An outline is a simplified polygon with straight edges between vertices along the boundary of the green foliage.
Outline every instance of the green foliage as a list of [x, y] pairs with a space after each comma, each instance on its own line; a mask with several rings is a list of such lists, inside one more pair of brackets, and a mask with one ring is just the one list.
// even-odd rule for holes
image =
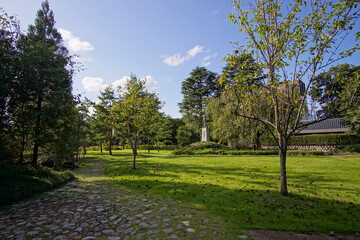
[[203, 155], [185, 156], [171, 155], [167, 152], [148, 154], [144, 151], [139, 153], [139, 159], [148, 159], [139, 161], [137, 170], [133, 171], [128, 169], [130, 150], [115, 152], [112, 157], [98, 153], [90, 153], [89, 157], [103, 159], [107, 161], [105, 173], [115, 183], [142, 193], [174, 198], [189, 204], [193, 204], [215, 216], [224, 218], [229, 233], [233, 233], [234, 239], [239, 237], [237, 230], [244, 229], [259, 229], [283, 231], [326, 233], [333, 231], [337, 233], [356, 233], [359, 228], [358, 213], [360, 209], [360, 199], [357, 193], [360, 192], [360, 186], [357, 167], [359, 159], [335, 156], [292, 156], [288, 157], [290, 197], [283, 197], [278, 194], [279, 187], [278, 180], [278, 156], [219, 156]]
[[196, 133], [190, 129], [189, 129], [188, 125], [182, 125], [177, 128], [177, 132], [176, 139], [177, 141], [180, 146], [185, 146], [190, 144], [194, 142], [198, 139], [198, 137]]
[[133, 168], [136, 169], [136, 161], [137, 153], [140, 137], [149, 133], [157, 124], [162, 115], [161, 115], [159, 111], [162, 106], [162, 102], [160, 101], [155, 93], [149, 93], [145, 87], [146, 80], [142, 80], [133, 75], [131, 75], [126, 85], [121, 99], [117, 101], [112, 109], [115, 118], [116, 128], [121, 131], [123, 137], [126, 138], [133, 151]]
[[338, 146], [335, 150], [335, 152], [344, 153], [360, 153], [360, 144], [354, 144], [350, 145], [342, 145]]
[[[239, 106], [233, 103], [238, 101], [238, 99], [243, 98], [244, 92], [240, 89], [245, 88], [251, 88], [256, 89], [256, 84], [265, 79], [260, 66], [253, 58], [251, 54], [240, 54], [236, 50], [234, 54], [227, 57], [227, 65], [223, 68], [223, 72], [220, 78], [219, 82], [226, 87], [219, 98], [212, 98], [208, 103], [206, 111], [208, 119], [210, 119], [210, 126], [212, 138], [231, 147], [236, 148], [246, 148], [251, 147], [254, 149], [258, 149], [261, 145], [260, 139], [263, 135], [267, 135], [268, 131], [263, 123], [247, 118], [238, 115]], [[257, 112], [261, 111], [264, 115], [268, 114], [270, 105], [266, 102], [268, 101], [259, 95], [250, 101], [257, 102], [253, 105], [257, 107]], [[238, 79], [245, 75], [247, 76], [245, 83], [238, 84]]]
[[[318, 116], [328, 115], [332, 114], [337, 113], [343, 109], [342, 102], [342, 98], [345, 98], [344, 94], [344, 90], [354, 92], [354, 93], [349, 96], [354, 96], [355, 100], [352, 104], [356, 106], [360, 104], [360, 90], [356, 87], [359, 81], [360, 73], [360, 66], [356, 66], [348, 64], [342, 64], [337, 66], [331, 67], [328, 71], [321, 73], [314, 78], [314, 83], [310, 92], [310, 96], [321, 105], [321, 109], [317, 111]], [[345, 89], [351, 87], [354, 89]], [[348, 86], [350, 82], [352, 86]], [[357, 117], [360, 118], [359, 114]]]
[[44, 192], [61, 185], [66, 182], [74, 179], [74, 175], [69, 171], [57, 172], [50, 169], [46, 167], [42, 167], [38, 166], [37, 167], [27, 166], [20, 166], [0, 165], [0, 206], [14, 202], [26, 198], [30, 197], [38, 193]]
[[93, 118], [91, 122], [94, 135], [94, 140], [100, 144], [106, 143], [108, 147], [107, 149], [110, 155], [112, 154], [111, 148], [112, 142], [114, 137], [113, 134], [115, 127], [115, 117], [113, 111], [114, 102], [120, 100], [121, 97], [116, 95], [114, 89], [110, 86], [109, 86], [100, 92], [100, 96], [98, 96], [100, 100], [99, 104], [94, 104], [95, 114], [91, 117]]
[[288, 156], [321, 156], [326, 155], [326, 153], [321, 151], [309, 150], [303, 151], [305, 150], [289, 150], [287, 153]]
[[193, 150], [210, 149], [219, 149], [228, 150], [229, 148], [225, 146], [224, 145], [209, 141], [205, 141], [207, 142], [199, 142], [191, 144], [190, 145], [186, 147], [186, 149]]
[[0, 56], [1, 60], [0, 105], [0, 148], [5, 150], [4, 158], [15, 163], [31, 162], [35, 165], [51, 161], [54, 166], [61, 166], [64, 162], [73, 161], [74, 153], [76, 149], [76, 104], [72, 92], [72, 79], [75, 68], [72, 59], [64, 45], [60, 34], [55, 27], [54, 12], [50, 9], [48, 1], [44, 1], [36, 16], [34, 25], [30, 25], [26, 35], [21, 33], [15, 19], [1, 16]]
[[[351, 144], [360, 143], [360, 136], [356, 134], [313, 134], [315, 135], [311, 135], [293, 136], [290, 140], [289, 145], [297, 145], [301, 146], [312, 145], [349, 145]], [[275, 146], [276, 144], [273, 139], [268, 139], [264, 141], [264, 145]]]
[[195, 141], [200, 140], [200, 132], [203, 125], [205, 114], [205, 109], [209, 98], [214, 97], [218, 97], [221, 90], [221, 88], [217, 80], [217, 75], [204, 67], [197, 67], [190, 72], [190, 76], [182, 82], [182, 89], [183, 99], [181, 103], [179, 103], [180, 111], [183, 116], [183, 120], [186, 124], [187, 129], [197, 136]]

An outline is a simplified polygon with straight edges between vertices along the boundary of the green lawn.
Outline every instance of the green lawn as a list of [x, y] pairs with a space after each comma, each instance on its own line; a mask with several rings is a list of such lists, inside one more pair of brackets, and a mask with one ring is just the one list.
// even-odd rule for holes
[[310, 156], [288, 157], [288, 178], [290, 197], [282, 197], [279, 193], [279, 156], [217, 156], [213, 155], [197, 156], [175, 156], [166, 151], [148, 154], [144, 151], [140, 151], [136, 170], [131, 169], [132, 156], [130, 150], [114, 151], [113, 156], [92, 151], [86, 157], [108, 159], [105, 173], [118, 183], [126, 187], [142, 191], [149, 194], [166, 195], [193, 204], [202, 209], [206, 209], [209, 213], [224, 218], [233, 232], [239, 229], [260, 229], [326, 233], [333, 231], [339, 233], [354, 233], [360, 231], [360, 157]]

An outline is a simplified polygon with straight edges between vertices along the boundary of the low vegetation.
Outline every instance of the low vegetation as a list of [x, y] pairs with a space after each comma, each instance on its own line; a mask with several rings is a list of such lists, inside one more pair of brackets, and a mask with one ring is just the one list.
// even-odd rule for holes
[[229, 225], [229, 231], [236, 233], [237, 229], [261, 229], [291, 231], [325, 233], [333, 231], [339, 233], [356, 233], [360, 227], [359, 218], [360, 206], [360, 174], [358, 166], [359, 158], [334, 156], [289, 156], [288, 161], [288, 173], [290, 196], [284, 197], [279, 194], [278, 156], [216, 156], [212, 155], [196, 156], [186, 156], [172, 155], [169, 151], [147, 154], [147, 151], [139, 151], [138, 170], [131, 169], [131, 150], [114, 151], [112, 156], [91, 151], [87, 157], [108, 160], [105, 174], [120, 185], [149, 194], [168, 196], [196, 205], [199, 209], [205, 209], [215, 216], [223, 217]]
[[0, 206], [14, 202], [34, 195], [51, 189], [57, 187], [70, 180], [74, 179], [74, 175], [69, 171], [58, 172], [46, 167], [34, 167], [26, 165], [18, 166], [0, 165]]

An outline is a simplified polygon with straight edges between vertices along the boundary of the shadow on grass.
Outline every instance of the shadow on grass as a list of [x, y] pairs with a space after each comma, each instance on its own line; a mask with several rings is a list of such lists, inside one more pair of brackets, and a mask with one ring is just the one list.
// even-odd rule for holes
[[[131, 169], [131, 159], [129, 155], [119, 154], [116, 158], [112, 158], [108, 163], [105, 173], [112, 178], [117, 184], [146, 193], [168, 196], [177, 199], [195, 204], [215, 215], [223, 217], [229, 224], [229, 228], [279, 230], [309, 232], [318, 232], [327, 233], [331, 231], [342, 233], [356, 233], [360, 228], [359, 217], [360, 205], [338, 199], [334, 193], [326, 199], [317, 197], [308, 193], [318, 188], [324, 191], [323, 184], [334, 182], [338, 180], [335, 175], [324, 175], [316, 172], [294, 173], [289, 177], [291, 181], [290, 186], [294, 190], [289, 197], [283, 197], [279, 195], [278, 186], [278, 171], [274, 169], [257, 167], [224, 167], [220, 165], [206, 166], [198, 164], [179, 164], [170, 160], [162, 162], [162, 156], [152, 156], [160, 159], [156, 161], [149, 161], [145, 162], [145, 158], [150, 160], [150, 155], [139, 156], [138, 169]], [[330, 191], [352, 192], [351, 188], [335, 188]], [[176, 156], [169, 156], [163, 158], [177, 159]]]

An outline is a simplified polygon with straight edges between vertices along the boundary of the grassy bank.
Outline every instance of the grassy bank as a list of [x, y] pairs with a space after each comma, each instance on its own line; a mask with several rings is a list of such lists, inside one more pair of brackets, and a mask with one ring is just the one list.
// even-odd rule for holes
[[168, 196], [195, 204], [201, 209], [205, 209], [214, 215], [223, 217], [229, 224], [229, 228], [281, 230], [306, 232], [327, 233], [331, 231], [342, 233], [354, 233], [360, 229], [359, 215], [360, 211], [360, 159], [355, 157], [315, 156], [293, 156], [288, 158], [288, 178], [290, 197], [283, 197], [279, 195], [279, 161], [278, 156], [215, 156], [211, 155], [199, 156], [175, 156], [167, 152], [148, 154], [141, 150], [137, 170], [131, 169], [132, 154], [127, 150], [115, 151], [113, 156], [90, 151], [88, 157], [106, 159], [108, 164], [105, 173], [121, 185], [148, 193]]
[[0, 206], [14, 202], [34, 195], [51, 189], [57, 187], [66, 182], [70, 180], [74, 179], [74, 175], [68, 171], [60, 172], [54, 171], [48, 168], [44, 167], [20, 166], [16, 166], [0, 165]]

